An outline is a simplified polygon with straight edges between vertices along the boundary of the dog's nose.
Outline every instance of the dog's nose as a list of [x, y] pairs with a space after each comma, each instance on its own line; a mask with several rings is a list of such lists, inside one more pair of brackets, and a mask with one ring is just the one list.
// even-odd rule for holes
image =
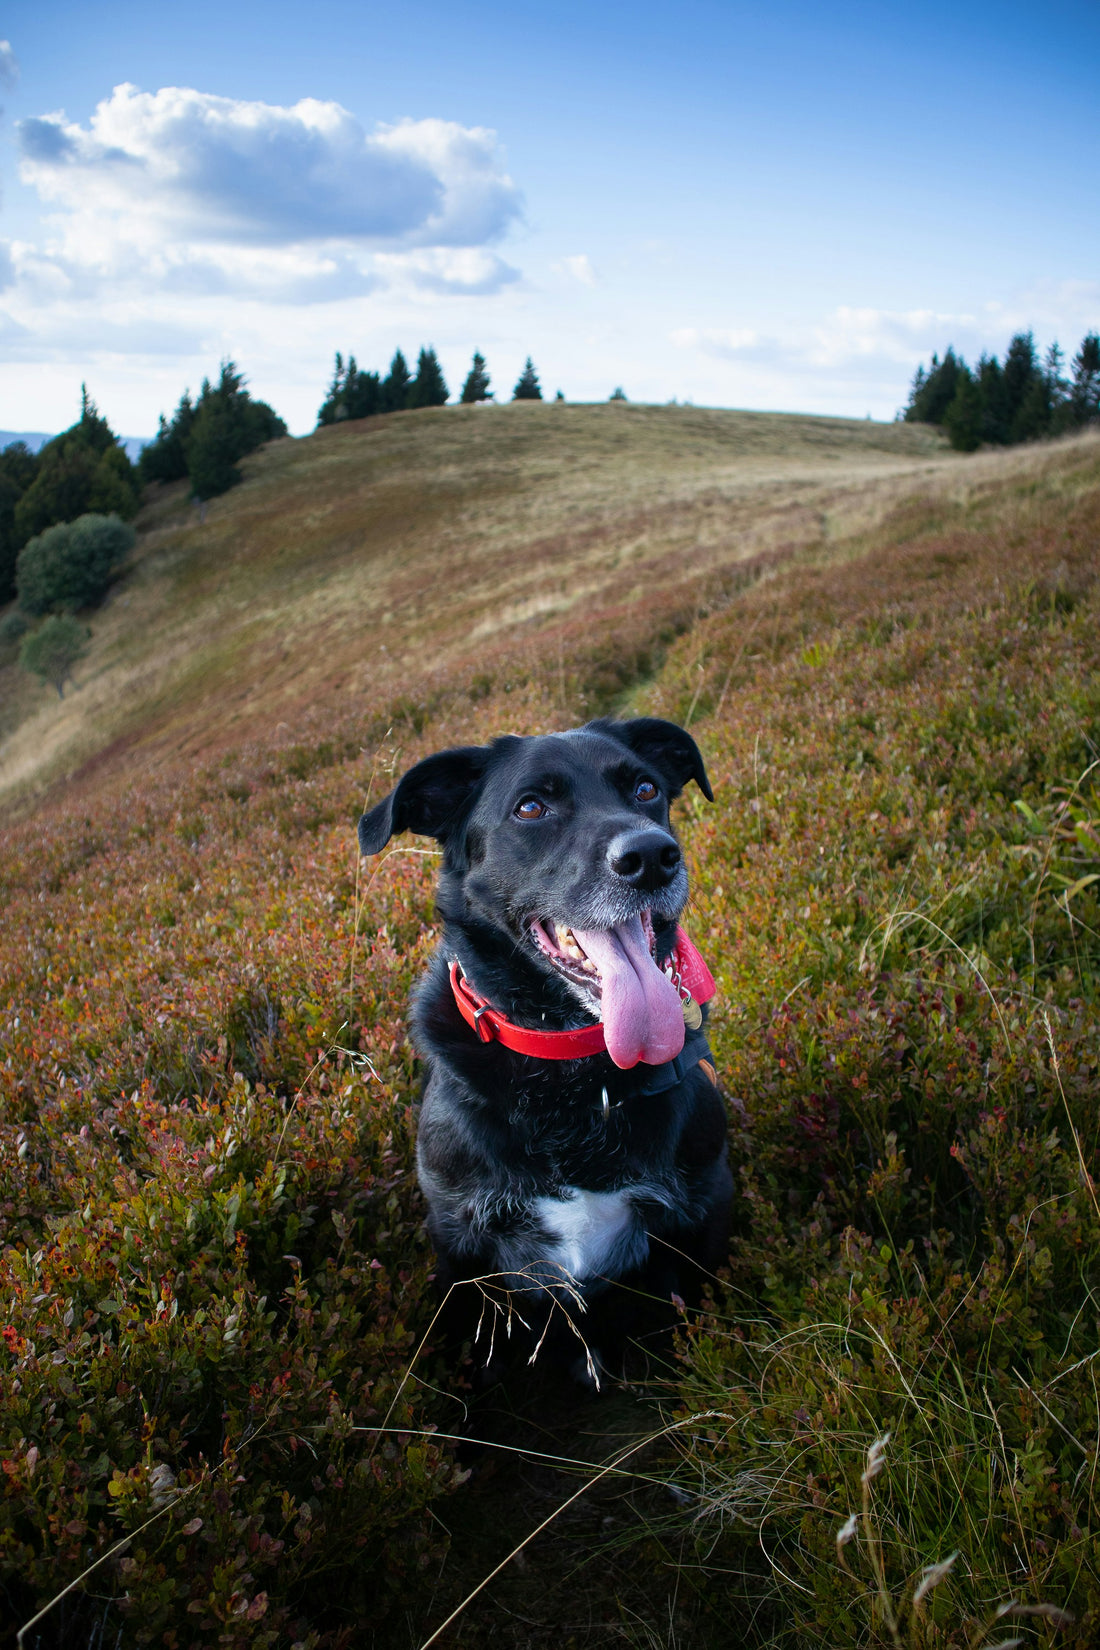
[[607, 861], [613, 874], [639, 891], [654, 892], [670, 884], [681, 865], [681, 852], [675, 840], [663, 831], [655, 829], [639, 829], [620, 833], [612, 841], [608, 848]]

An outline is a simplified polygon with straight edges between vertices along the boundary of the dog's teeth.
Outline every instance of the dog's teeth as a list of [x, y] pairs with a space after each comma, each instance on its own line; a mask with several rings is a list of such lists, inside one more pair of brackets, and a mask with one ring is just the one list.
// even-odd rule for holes
[[583, 961], [582, 966], [585, 972], [594, 975], [598, 972], [596, 966], [587, 956]]

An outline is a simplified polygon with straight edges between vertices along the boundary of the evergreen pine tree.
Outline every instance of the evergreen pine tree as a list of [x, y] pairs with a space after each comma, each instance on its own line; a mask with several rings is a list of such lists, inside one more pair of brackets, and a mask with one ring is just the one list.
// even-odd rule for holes
[[195, 499], [205, 501], [223, 494], [243, 479], [235, 461], [242, 455], [238, 452], [232, 407], [214, 394], [201, 398], [193, 423], [187, 447], [188, 473]]
[[157, 437], [143, 448], [138, 461], [138, 472], [143, 481], [158, 481], [166, 483], [184, 478], [187, 474], [187, 446], [194, 414], [189, 392], [185, 390], [170, 423], [160, 414]]
[[1046, 423], [1044, 386], [1036, 355], [1033, 334], [1029, 332], [1016, 334], [1011, 340], [1007, 351], [1003, 372], [1005, 439], [1011, 443], [1034, 438], [1042, 433]]
[[188, 391], [184, 393], [170, 423], [161, 415], [157, 438], [143, 449], [138, 465], [142, 479], [169, 482], [189, 475], [196, 498], [204, 499], [216, 496], [240, 479], [237, 461], [264, 443], [287, 435], [287, 426], [267, 403], [252, 398], [244, 377], [231, 360], [223, 361], [217, 384], [204, 379], [198, 400], [193, 404]]
[[1094, 333], [1086, 335], [1072, 364], [1072, 381], [1070, 395], [1074, 421], [1078, 425], [1084, 425], [1100, 418], [1100, 336]]
[[1069, 385], [1064, 373], [1064, 353], [1056, 340], [1049, 347], [1044, 358], [1042, 371], [1046, 386], [1048, 403], [1050, 407], [1050, 432], [1055, 435], [1063, 433], [1072, 424], [1072, 411], [1069, 398]]
[[490, 399], [490, 376], [487, 371], [485, 359], [479, 352], [475, 352], [472, 359], [472, 364], [461, 393], [460, 402], [464, 404], [472, 404]]
[[449, 392], [434, 347], [421, 347], [418, 358], [417, 373], [408, 390], [407, 405], [411, 408], [419, 408], [445, 405]]
[[965, 361], [955, 355], [953, 347], [949, 346], [942, 362], [934, 352], [927, 374], [919, 365], [912, 385], [909, 403], [904, 414], [905, 420], [941, 425], [956, 393], [960, 371], [966, 371]]
[[1048, 379], [1041, 370], [1036, 370], [1029, 382], [1022, 402], [1015, 412], [1010, 429], [1010, 440], [1014, 443], [1038, 440], [1051, 432], [1053, 409]]
[[531, 357], [528, 356], [523, 370], [513, 392], [513, 400], [542, 400], [542, 393], [538, 378]]
[[72, 520], [91, 510], [133, 517], [139, 505], [138, 477], [124, 449], [82, 385], [81, 416], [77, 423], [45, 445], [37, 456], [34, 478], [15, 504], [13, 523], [14, 537], [18, 547], [53, 524]]
[[942, 420], [953, 448], [960, 451], [974, 451], [979, 444], [983, 406], [978, 385], [969, 370], [964, 364], [960, 364], [956, 379], [955, 395]]
[[926, 380], [926, 375], [923, 364], [918, 364], [911, 384], [908, 402], [902, 413], [903, 420], [911, 422], [918, 421], [917, 409], [920, 404]]
[[21, 542], [16, 534], [15, 521], [16, 506], [35, 478], [37, 470], [37, 458], [21, 440], [8, 445], [0, 456], [0, 606], [12, 600], [15, 594], [15, 573], [17, 557]]
[[1050, 345], [1040, 365], [1031, 331], [1014, 334], [1007, 349], [1003, 369], [996, 356], [983, 353], [973, 373], [949, 347], [942, 362], [934, 353], [928, 369], [918, 364], [903, 417], [907, 420], [945, 424], [954, 446], [969, 451], [979, 444], [1014, 444], [1060, 434], [1100, 418], [1100, 334], [1087, 334], [1072, 364], [1072, 381], [1066, 381], [1063, 352], [1056, 342]]
[[978, 362], [976, 378], [981, 411], [979, 426], [979, 441], [994, 444], [1006, 444], [1009, 438], [1009, 432], [1003, 371], [996, 356], [988, 356], [983, 353]]
[[334, 374], [325, 399], [318, 413], [318, 426], [367, 417], [382, 411], [381, 379], [377, 373], [359, 371], [354, 355], [349, 355], [346, 368], [341, 353], [336, 351]]
[[[338, 350], [335, 354], [333, 377], [317, 416], [318, 426], [326, 426], [340, 421], [348, 417], [345, 389], [346, 377], [342, 354]], [[349, 363], [354, 364], [354, 356]]]
[[409, 369], [402, 351], [398, 348], [395, 352], [387, 377], [381, 383], [381, 412], [389, 412], [403, 410], [407, 407], [410, 381]]
[[354, 358], [350, 356], [345, 391], [347, 415], [350, 419], [360, 419], [380, 413], [382, 409], [381, 378], [377, 372], [358, 370]]

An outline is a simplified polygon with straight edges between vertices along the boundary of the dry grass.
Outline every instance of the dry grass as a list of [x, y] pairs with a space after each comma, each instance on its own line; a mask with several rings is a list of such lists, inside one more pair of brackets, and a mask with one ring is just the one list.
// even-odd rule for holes
[[931, 431], [911, 426], [694, 409], [522, 405], [424, 412], [368, 421], [274, 444], [248, 462], [243, 486], [210, 505], [202, 525], [178, 486], [160, 490], [144, 509], [135, 565], [93, 622], [93, 648], [65, 702], [19, 675], [13, 657], [0, 670], [0, 803], [23, 811], [58, 781], [92, 780], [128, 761], [144, 768], [230, 746], [284, 723], [294, 731], [306, 711], [335, 713], [399, 690], [406, 677], [467, 658], [471, 643], [528, 640], [534, 651], [547, 626], [573, 614], [593, 619], [657, 582], [669, 587], [755, 557], [825, 551], [869, 528], [914, 489], [954, 492], [1004, 468], [1002, 456], [962, 466]]

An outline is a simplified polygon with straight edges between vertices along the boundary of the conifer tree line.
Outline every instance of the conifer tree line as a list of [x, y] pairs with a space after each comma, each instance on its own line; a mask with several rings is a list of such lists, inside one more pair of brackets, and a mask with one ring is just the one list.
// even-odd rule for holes
[[1063, 434], [1100, 421], [1100, 335], [1086, 334], [1066, 376], [1063, 351], [1053, 342], [1040, 361], [1031, 331], [1012, 337], [1002, 366], [995, 355], [983, 354], [973, 369], [949, 345], [942, 360], [934, 353], [928, 368], [918, 365], [903, 419], [943, 426], [956, 450], [972, 451], [982, 444], [1008, 445]]
[[157, 437], [143, 448], [137, 465], [141, 480], [167, 482], [190, 478], [193, 496], [202, 502], [220, 495], [241, 480], [238, 461], [267, 441], [287, 435], [287, 425], [266, 402], [251, 398], [244, 376], [232, 360], [223, 361], [216, 385], [205, 378], [198, 398], [192, 403], [189, 391], [185, 391], [170, 421], [161, 414]]
[[[415, 376], [411, 373], [403, 350], [396, 350], [387, 374], [358, 368], [355, 356], [336, 352], [333, 376], [317, 416], [319, 426], [404, 410], [445, 405], [450, 394], [434, 347], [424, 346], [419, 351]], [[460, 405], [494, 400], [485, 357], [476, 350], [459, 398]], [[513, 391], [513, 400], [542, 399], [542, 390], [530, 356]]]
[[[0, 452], [0, 607], [19, 596], [21, 612], [39, 617], [94, 605], [105, 592], [128, 535], [88, 525], [93, 521], [125, 522], [137, 514], [143, 483], [190, 480], [192, 496], [200, 503], [222, 494], [241, 480], [240, 460], [266, 442], [287, 435], [287, 426], [268, 403], [251, 396], [245, 377], [232, 360], [225, 360], [215, 382], [205, 378], [195, 400], [186, 389], [170, 419], [161, 413], [157, 436], [144, 447], [135, 466], [83, 386], [79, 421], [34, 453], [20, 440]], [[336, 355], [334, 375], [317, 421], [323, 425], [392, 411], [444, 405], [450, 394], [434, 347], [421, 347], [414, 375], [399, 348], [386, 375], [359, 369], [354, 356]], [[459, 400], [468, 404], [494, 399], [485, 357], [475, 351]], [[512, 393], [515, 400], [543, 399], [537, 372], [529, 356]], [[90, 561], [86, 580], [74, 568], [86, 554]], [[18, 569], [26, 548], [33, 547], [20, 581]], [[10, 615], [12, 638], [22, 620]]]

